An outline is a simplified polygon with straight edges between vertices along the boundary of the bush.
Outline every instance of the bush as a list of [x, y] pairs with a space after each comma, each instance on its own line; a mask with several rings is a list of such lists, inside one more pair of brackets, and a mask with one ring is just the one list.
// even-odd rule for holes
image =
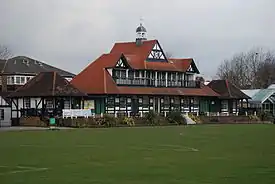
[[157, 125], [158, 123], [158, 114], [153, 111], [150, 110], [149, 112], [145, 114], [145, 118], [147, 122], [151, 125]]
[[202, 122], [199, 116], [195, 116], [194, 114], [190, 113], [188, 114], [189, 118], [190, 118], [198, 124], [202, 123]]
[[167, 121], [168, 119], [169, 123], [174, 124], [183, 125], [187, 125], [187, 121], [186, 121], [185, 117], [182, 116], [181, 112], [177, 111], [173, 111], [175, 112], [170, 112], [167, 117]]
[[254, 115], [249, 115], [249, 120], [254, 121], [260, 121], [260, 118], [258, 116]]
[[131, 117], [124, 117], [122, 120], [122, 124], [125, 125], [131, 126], [135, 126], [135, 122], [133, 118]]
[[117, 122], [117, 117], [116, 119], [113, 115], [105, 114], [104, 114], [102, 122], [101, 121], [102, 125], [103, 125], [107, 127], [112, 127], [116, 126]]
[[260, 120], [263, 121], [273, 121], [273, 115], [271, 113], [262, 111], [259, 115]]

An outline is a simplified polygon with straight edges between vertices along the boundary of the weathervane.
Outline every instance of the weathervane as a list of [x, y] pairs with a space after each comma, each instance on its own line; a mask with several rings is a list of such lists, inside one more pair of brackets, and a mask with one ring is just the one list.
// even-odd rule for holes
[[140, 24], [141, 26], [144, 20], [141, 16], [140, 18]]

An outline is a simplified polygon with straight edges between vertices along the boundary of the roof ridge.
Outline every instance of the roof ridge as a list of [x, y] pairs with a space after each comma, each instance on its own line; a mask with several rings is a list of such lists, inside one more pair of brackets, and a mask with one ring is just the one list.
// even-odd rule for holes
[[[136, 41], [131, 41], [125, 42], [121, 41], [123, 42], [117, 42], [114, 44], [129, 44], [136, 43]], [[146, 42], [159, 41], [157, 39], [153, 39], [149, 40], [145, 40], [142, 42]]]

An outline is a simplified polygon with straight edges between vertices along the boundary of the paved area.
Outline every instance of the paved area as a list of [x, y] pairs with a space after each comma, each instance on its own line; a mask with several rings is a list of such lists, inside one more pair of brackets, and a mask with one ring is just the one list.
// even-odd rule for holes
[[[23, 127], [15, 126], [13, 127], [0, 127], [0, 132], [7, 131], [36, 131], [49, 130], [49, 128], [43, 127]], [[63, 127], [59, 127], [57, 128], [61, 130], [64, 129], [73, 129], [71, 128]]]

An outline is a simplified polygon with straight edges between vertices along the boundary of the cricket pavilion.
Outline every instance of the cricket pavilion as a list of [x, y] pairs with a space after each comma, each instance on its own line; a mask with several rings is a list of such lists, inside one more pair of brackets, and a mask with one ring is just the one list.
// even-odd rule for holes
[[193, 58], [167, 58], [158, 40], [147, 40], [146, 31], [144, 26], [141, 24], [136, 30], [137, 37], [134, 42], [115, 43], [110, 52], [102, 55], [89, 65], [70, 82], [80, 90], [88, 95], [88, 99], [92, 105], [96, 114], [102, 114], [106, 113], [116, 115], [114, 116], [123, 115], [131, 116], [134, 115], [143, 116], [143, 114], [152, 110], [160, 114], [165, 115], [170, 112], [178, 110], [183, 113], [196, 113], [194, 114], [217, 112], [221, 112], [221, 103], [219, 97], [220, 95], [209, 87], [196, 80], [196, 76], [200, 73]]

